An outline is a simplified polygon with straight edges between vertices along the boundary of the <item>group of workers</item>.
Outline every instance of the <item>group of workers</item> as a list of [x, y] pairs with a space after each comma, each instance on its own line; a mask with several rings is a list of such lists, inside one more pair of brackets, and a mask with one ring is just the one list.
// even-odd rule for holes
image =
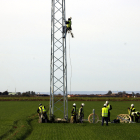
[[108, 126], [108, 122], [110, 122], [110, 113], [112, 109], [112, 107], [109, 103], [109, 101], [105, 101], [107, 102], [103, 105], [102, 111], [101, 109], [102, 123], [101, 125], [103, 126], [104, 125], [104, 121], [106, 121], [106, 125]]
[[[78, 118], [79, 118], [79, 122], [82, 123], [83, 123], [84, 111], [83, 107], [84, 107], [85, 104], [83, 103], [81, 103], [81, 107], [79, 108], [78, 117], [77, 119], [77, 114], [76, 105], [74, 102], [73, 107], [71, 113], [71, 117], [72, 123], [76, 123]], [[38, 108], [37, 111], [39, 118], [40, 119], [41, 119], [42, 115], [45, 121], [46, 123], [48, 119], [47, 114], [46, 107], [40, 103]]]
[[[46, 107], [40, 103], [38, 108], [37, 111], [39, 118], [39, 120], [43, 119], [47, 124], [48, 119], [47, 116], [47, 114]], [[41, 121], [41, 122], [42, 122], [43, 121]]]
[[[102, 127], [104, 124], [104, 119], [106, 122], [107, 127], [108, 125], [109, 120], [110, 122], [110, 112], [112, 108], [112, 107], [107, 100], [103, 107], [101, 112], [102, 116], [101, 114], [102, 118]], [[131, 118], [131, 120], [129, 121], [135, 122], [139, 122], [140, 114], [140, 112], [139, 111], [135, 111], [134, 103], [133, 105], [132, 103], [130, 108], [128, 108], [128, 113]]]
[[[77, 104], [73, 103], [73, 107], [71, 113], [71, 123], [76, 123], [78, 119], [79, 121], [79, 123], [83, 123], [84, 111], [83, 107], [84, 107], [85, 104], [83, 103], [81, 103], [81, 105], [79, 109], [79, 111], [77, 114], [76, 105]], [[77, 119], [77, 117], [78, 117], [78, 118]]]
[[[77, 111], [76, 107], [76, 103], [73, 103], [73, 107], [71, 113], [71, 122], [73, 123], [80, 122], [78, 123], [83, 123], [84, 113], [84, 108], [82, 108], [86, 105], [83, 103], [81, 103], [81, 105], [79, 109], [79, 111]], [[110, 114], [112, 113], [110, 113], [112, 109], [112, 107], [109, 103], [109, 101], [106, 101], [101, 110], [102, 124], [101, 122], [102, 127], [104, 125], [104, 121], [106, 121], [106, 125], [108, 126], [108, 122], [110, 122]], [[132, 103], [130, 108], [128, 108], [128, 114], [129, 114], [131, 118], [131, 122], [132, 121], [138, 122], [138, 121], [140, 117], [140, 112], [136, 111], [135, 110], [134, 103], [133, 105]], [[43, 106], [40, 102], [39, 107], [37, 110], [39, 117], [40, 118], [41, 118], [41, 114], [43, 114], [44, 119], [46, 120], [45, 123], [46, 121], [47, 123], [47, 118], [48, 120], [45, 106]]]
[[129, 114], [131, 118], [131, 122], [132, 121], [138, 122], [138, 121], [140, 117], [140, 112], [139, 111], [135, 111], [134, 103], [133, 105], [132, 103], [130, 108], [128, 108], [128, 114]]

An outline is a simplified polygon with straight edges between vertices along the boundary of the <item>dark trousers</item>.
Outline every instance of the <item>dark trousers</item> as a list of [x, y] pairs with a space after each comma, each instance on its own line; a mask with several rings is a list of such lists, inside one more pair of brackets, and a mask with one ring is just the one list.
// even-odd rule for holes
[[110, 121], [110, 112], [108, 112], [108, 121]]
[[132, 116], [130, 115], [132, 121], [134, 121], [134, 116]]
[[104, 119], [106, 122], [107, 127], [108, 125], [108, 117], [102, 117], [102, 127], [104, 124]]
[[79, 119], [80, 123], [83, 123], [83, 116], [80, 116]]
[[65, 33], [65, 29], [66, 29], [66, 33], [67, 35], [67, 31], [71, 31], [72, 30], [69, 26], [68, 28], [65, 26], [63, 26], [63, 33]]
[[74, 119], [73, 123], [76, 123], [76, 115], [73, 115], [73, 119]]
[[138, 122], [139, 117], [137, 116], [135, 116], [135, 122], [139, 123]]

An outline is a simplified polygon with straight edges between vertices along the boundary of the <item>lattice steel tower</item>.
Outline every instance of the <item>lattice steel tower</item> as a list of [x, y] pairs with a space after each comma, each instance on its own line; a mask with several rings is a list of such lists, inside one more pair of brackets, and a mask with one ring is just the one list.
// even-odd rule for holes
[[[67, 90], [67, 62], [66, 45], [66, 30], [65, 28], [63, 32], [63, 27], [66, 26], [65, 23], [66, 19], [65, 8], [65, 0], [50, 0], [52, 1], [51, 10], [51, 53], [50, 72], [50, 117], [55, 115], [64, 118], [68, 118], [68, 109]], [[58, 97], [54, 96], [57, 94], [61, 94], [62, 96], [58, 98]], [[62, 37], [64, 37], [65, 35], [65, 38]], [[61, 116], [60, 114], [61, 111]]]

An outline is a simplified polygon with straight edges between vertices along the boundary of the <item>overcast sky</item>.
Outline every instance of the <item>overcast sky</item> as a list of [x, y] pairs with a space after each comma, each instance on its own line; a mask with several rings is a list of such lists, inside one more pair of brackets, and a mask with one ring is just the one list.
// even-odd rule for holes
[[[66, 17], [72, 17], [72, 27], [75, 38], [70, 40], [70, 51], [72, 67], [71, 91], [106, 91], [110, 90], [115, 91], [119, 90], [126, 91], [131, 90], [133, 91], [140, 90], [140, 0], [91, 0], [87, 1], [83, 0], [66, 0]], [[4, 91], [8, 89], [8, 91], [16, 91], [15, 90], [22, 92], [27, 91], [44, 92], [48, 92], [50, 88], [50, 60], [51, 38], [51, 0], [0, 0], [0, 91]], [[68, 57], [68, 91], [70, 88], [70, 73], [71, 75], [69, 56]], [[69, 46], [69, 41], [67, 37], [67, 46]], [[69, 47], [68, 49], [68, 55], [69, 53]]]

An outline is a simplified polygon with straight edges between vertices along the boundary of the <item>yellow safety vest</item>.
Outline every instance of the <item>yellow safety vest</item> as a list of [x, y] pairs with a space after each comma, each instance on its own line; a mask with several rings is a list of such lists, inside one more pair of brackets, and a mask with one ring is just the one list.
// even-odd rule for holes
[[75, 115], [76, 115], [76, 107], [73, 107], [73, 111], [72, 114]]
[[[79, 110], [79, 114], [78, 114], [80, 117], [80, 113], [83, 114], [84, 114], [84, 112], [83, 107], [80, 107]], [[82, 112], [81, 113], [81, 108], [82, 108]]]
[[71, 22], [72, 21], [68, 20], [69, 23], [66, 25], [68, 29], [69, 28], [71, 27]]
[[135, 108], [130, 107], [130, 114], [128, 115], [132, 115], [132, 112], [135, 112]]
[[110, 105], [109, 103], [107, 107], [109, 111], [111, 112], [109, 109], [110, 109]]
[[44, 106], [40, 106], [39, 109], [41, 114], [41, 110], [43, 114], [45, 111], [46, 113], [46, 110]]
[[108, 117], [108, 108], [107, 107], [103, 107], [102, 110], [102, 117]]

